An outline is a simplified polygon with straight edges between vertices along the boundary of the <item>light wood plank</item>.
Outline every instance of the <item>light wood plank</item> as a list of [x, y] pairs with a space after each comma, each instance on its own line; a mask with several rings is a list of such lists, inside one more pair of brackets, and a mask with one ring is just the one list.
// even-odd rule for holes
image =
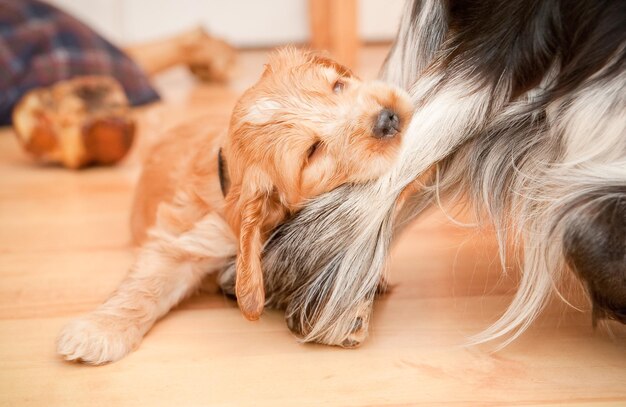
[[[459, 406], [531, 405], [536, 406], [575, 405], [626, 405], [626, 337], [623, 330], [613, 324], [615, 338], [591, 327], [589, 314], [554, 303], [519, 341], [494, 355], [489, 347], [463, 348], [465, 338], [492, 323], [511, 300], [516, 278], [501, 276], [493, 235], [453, 226], [436, 210], [411, 227], [395, 247], [390, 266], [392, 290], [376, 304], [371, 336], [361, 349], [351, 350], [300, 344], [290, 335], [280, 311], [268, 311], [257, 324], [243, 320], [234, 302], [218, 294], [202, 293], [186, 301], [152, 329], [139, 349], [118, 363], [96, 368], [62, 362], [54, 353], [54, 338], [63, 324], [100, 303], [124, 276], [133, 256], [127, 220], [139, 152], [119, 167], [74, 172], [33, 166], [21, 153], [9, 129], [0, 130], [0, 406], [198, 406], [202, 405], [309, 406], [436, 405]], [[238, 92], [255, 81], [265, 60], [265, 53], [243, 53], [238, 78], [229, 88], [197, 85], [182, 71], [171, 71], [157, 80], [168, 103], [138, 112], [143, 124], [142, 143], [167, 127], [191, 117], [204, 116], [216, 126], [225, 126]], [[360, 64], [363, 77], [372, 77], [384, 56], [385, 48], [365, 49]]]

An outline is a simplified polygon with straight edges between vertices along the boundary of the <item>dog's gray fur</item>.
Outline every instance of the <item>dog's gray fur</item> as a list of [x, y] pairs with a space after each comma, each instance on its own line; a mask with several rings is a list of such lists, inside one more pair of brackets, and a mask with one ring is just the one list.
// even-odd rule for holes
[[[395, 231], [438, 199], [468, 196], [480, 215], [494, 224], [500, 244], [502, 261], [507, 257], [504, 248], [516, 243], [524, 248], [520, 287], [507, 311], [492, 326], [472, 339], [474, 343], [503, 338], [503, 345], [516, 338], [540, 312], [567, 266], [575, 270], [589, 290], [598, 316], [623, 320], [626, 311], [626, 244], [623, 222], [607, 222], [607, 216], [626, 218], [626, 75], [625, 70], [626, 14], [623, 2], [607, 0], [597, 2], [473, 0], [456, 1], [453, 8], [444, 0], [408, 1], [396, 41], [385, 63], [381, 77], [409, 90], [416, 107], [398, 165], [383, 180], [364, 186], [344, 186], [310, 203], [292, 220], [278, 229], [265, 248], [264, 268], [269, 305], [287, 308], [288, 325], [305, 340], [341, 345], [354, 329], [354, 321], [370, 311]], [[396, 215], [396, 199], [406, 186], [430, 170], [436, 175], [423, 178], [426, 183]], [[232, 277], [232, 269], [222, 274], [222, 283], [227, 287]], [[577, 255], [584, 246], [595, 260]], [[613, 291], [600, 292], [609, 280]], [[591, 233], [602, 234], [605, 240], [592, 238]], [[610, 257], [598, 255], [611, 248]]]

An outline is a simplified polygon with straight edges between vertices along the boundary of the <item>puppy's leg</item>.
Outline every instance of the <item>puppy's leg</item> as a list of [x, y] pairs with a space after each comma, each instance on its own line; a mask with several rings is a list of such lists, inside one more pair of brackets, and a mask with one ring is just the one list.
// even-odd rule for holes
[[108, 300], [92, 313], [71, 322], [62, 330], [57, 341], [57, 351], [68, 360], [78, 360], [91, 364], [101, 364], [118, 360], [137, 347], [145, 334], [159, 318], [166, 314], [169, 310], [197, 288], [203, 276], [221, 267], [225, 258], [234, 255], [236, 248], [229, 228], [218, 215], [211, 213], [203, 218], [187, 231], [179, 234], [173, 234], [160, 228], [152, 231], [152, 238], [142, 247], [129, 275]]

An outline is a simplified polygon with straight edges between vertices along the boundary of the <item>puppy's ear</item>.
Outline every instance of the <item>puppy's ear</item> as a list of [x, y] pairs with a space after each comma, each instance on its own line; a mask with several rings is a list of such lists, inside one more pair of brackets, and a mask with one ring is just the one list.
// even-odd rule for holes
[[261, 258], [263, 239], [263, 227], [270, 213], [271, 185], [264, 185], [265, 183], [250, 179], [248, 175], [244, 179], [239, 200], [240, 221], [239, 226], [239, 249], [236, 265], [236, 294], [239, 307], [245, 317], [249, 320], [258, 320], [263, 310], [265, 301], [265, 297]]

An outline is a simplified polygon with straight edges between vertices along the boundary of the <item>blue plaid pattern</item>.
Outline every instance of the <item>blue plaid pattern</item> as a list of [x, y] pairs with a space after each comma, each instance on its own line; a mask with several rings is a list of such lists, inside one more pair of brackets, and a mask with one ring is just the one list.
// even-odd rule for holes
[[59, 81], [82, 75], [106, 75], [114, 77], [123, 87], [131, 104], [140, 105], [160, 99], [158, 95], [139, 66], [120, 50], [77, 19], [50, 5], [36, 0], [0, 0], [0, 124], [10, 124], [12, 108], [29, 89], [50, 85]]

